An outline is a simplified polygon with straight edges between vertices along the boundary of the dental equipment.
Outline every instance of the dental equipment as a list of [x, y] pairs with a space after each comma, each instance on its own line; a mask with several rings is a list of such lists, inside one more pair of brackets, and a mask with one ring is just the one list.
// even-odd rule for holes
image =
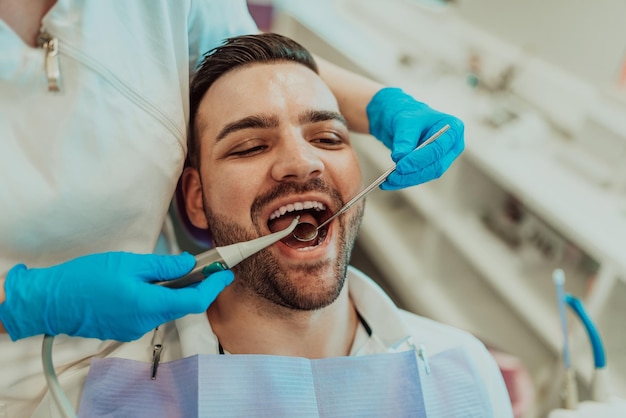
[[564, 396], [564, 405], [566, 409], [576, 409], [578, 405], [578, 395], [575, 371], [571, 366], [571, 360], [568, 340], [569, 340], [565, 308], [566, 300], [564, 291], [565, 275], [562, 269], [557, 269], [553, 271], [553, 280], [556, 287], [559, 313], [563, 337], [563, 357], [565, 369]]
[[48, 335], [44, 335], [42, 346], [42, 361], [44, 374], [47, 385], [54, 401], [57, 406], [60, 413], [64, 418], [76, 418], [77, 416], [71, 404], [59, 383], [54, 367], [52, 357], [52, 349], [54, 340], [54, 336]]
[[580, 320], [583, 324], [587, 333], [591, 345], [594, 362], [594, 370], [591, 385], [591, 400], [598, 402], [607, 402], [611, 397], [609, 378], [604, 345], [597, 329], [587, 312], [581, 300], [569, 294], [565, 294], [565, 299], [570, 308], [575, 312]]
[[298, 215], [288, 227], [280, 231], [248, 241], [241, 242], [225, 246], [213, 248], [196, 256], [196, 265], [192, 271], [186, 275], [176, 279], [163, 281], [153, 282], [155, 284], [171, 288], [181, 288], [202, 281], [215, 272], [233, 267], [245, 259], [277, 242], [292, 233], [298, 224], [300, 218]]
[[[340, 215], [344, 213], [360, 200], [368, 194], [375, 188], [385, 181], [390, 174], [397, 168], [395, 163], [381, 175], [350, 200], [338, 211], [329, 218], [316, 227], [316, 226], [310, 223], [306, 222], [299, 223], [296, 229], [293, 233], [293, 237], [297, 240], [303, 242], [308, 242], [313, 240], [317, 237], [319, 229], [323, 227]], [[435, 140], [451, 127], [447, 124], [426, 140], [415, 149], [418, 150], [429, 144]]]
[[584, 326], [588, 335], [593, 353], [594, 365], [594, 369], [591, 382], [591, 399], [581, 402], [575, 410], [569, 409], [557, 409], [552, 411], [547, 418], [579, 418], [616, 417], [626, 417], [626, 400], [614, 396], [611, 392], [611, 384], [609, 380], [608, 371], [606, 364], [605, 350], [598, 331], [592, 320], [587, 313], [581, 300], [569, 294], [565, 294], [565, 301], [576, 314]]

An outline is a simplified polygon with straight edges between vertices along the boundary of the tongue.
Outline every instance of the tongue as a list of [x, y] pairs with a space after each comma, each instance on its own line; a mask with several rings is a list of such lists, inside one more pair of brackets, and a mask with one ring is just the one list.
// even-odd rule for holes
[[271, 232], [276, 232], [284, 229], [288, 227], [291, 223], [295, 217], [300, 216], [299, 222], [306, 222], [316, 226], [318, 225], [316, 218], [309, 213], [310, 212], [303, 211], [299, 212], [291, 212], [284, 215], [275, 220], [269, 222], [268, 226]]

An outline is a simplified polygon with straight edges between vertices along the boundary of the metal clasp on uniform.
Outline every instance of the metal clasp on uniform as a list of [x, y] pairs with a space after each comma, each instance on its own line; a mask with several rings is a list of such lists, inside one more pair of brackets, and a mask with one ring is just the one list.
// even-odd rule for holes
[[157, 373], [163, 347], [161, 343], [162, 338], [161, 333], [158, 327], [157, 327], [154, 332], [152, 340], [153, 350], [153, 355], [152, 368], [151, 379], [156, 380]]
[[424, 344], [420, 344], [418, 349], [417, 347], [417, 352], [420, 359], [423, 361], [426, 374], [430, 376], [430, 367], [427, 355], [426, 354], [425, 348]]
[[40, 31], [38, 38], [38, 45], [44, 49], [45, 53], [45, 69], [48, 86], [48, 91], [55, 92], [60, 92], [60, 69], [58, 53], [59, 51], [59, 43], [58, 39], [50, 35], [43, 27]]

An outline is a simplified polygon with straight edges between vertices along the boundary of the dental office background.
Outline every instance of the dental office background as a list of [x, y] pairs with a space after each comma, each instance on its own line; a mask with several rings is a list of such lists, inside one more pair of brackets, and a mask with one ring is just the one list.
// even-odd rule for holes
[[[581, 299], [600, 332], [606, 353], [611, 389], [619, 397], [626, 399], [626, 0], [248, 0], [249, 7], [260, 28], [289, 35], [323, 58], [389, 85], [398, 86], [433, 107], [460, 117], [466, 125], [466, 151], [440, 179], [402, 191], [374, 191], [370, 196], [352, 264], [370, 274], [402, 308], [472, 332], [499, 354], [505, 380], [507, 365], [525, 378], [517, 389], [516, 417], [542, 417], [561, 404], [564, 341], [552, 272], [559, 268], [565, 273], [565, 291]], [[568, 311], [568, 343], [581, 401], [588, 398], [594, 369], [592, 348], [580, 320]], [[352, 141], [361, 157], [365, 183], [375, 178], [392, 163], [383, 145], [370, 136], [360, 135]]]

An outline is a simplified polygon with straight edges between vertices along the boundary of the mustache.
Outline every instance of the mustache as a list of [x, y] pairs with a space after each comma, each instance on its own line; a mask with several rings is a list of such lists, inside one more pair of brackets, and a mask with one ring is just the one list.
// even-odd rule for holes
[[289, 182], [281, 183], [262, 195], [258, 196], [253, 202], [251, 208], [251, 212], [253, 219], [257, 218], [264, 207], [265, 207], [275, 200], [287, 195], [304, 193], [314, 191], [320, 192], [331, 196], [333, 203], [340, 207], [344, 204], [338, 191], [330, 187], [325, 181], [320, 178], [315, 178], [304, 182]]

